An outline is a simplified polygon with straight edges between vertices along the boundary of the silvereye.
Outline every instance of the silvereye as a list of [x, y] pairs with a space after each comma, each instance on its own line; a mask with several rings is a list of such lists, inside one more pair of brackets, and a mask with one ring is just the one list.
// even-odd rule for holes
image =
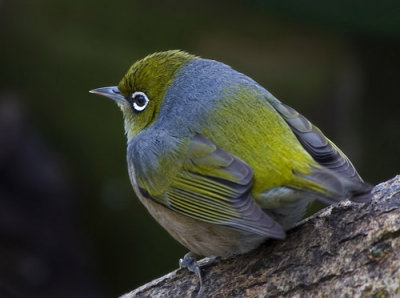
[[322, 132], [294, 109], [282, 103], [252, 79], [224, 64], [213, 60], [203, 59], [182, 51], [174, 50], [150, 55], [134, 63], [117, 86], [95, 89], [90, 92], [109, 97], [115, 101], [123, 112], [125, 129], [127, 137], [127, 160], [130, 178], [137, 196], [155, 219], [178, 241], [196, 255], [225, 257], [246, 252], [255, 248], [268, 238], [284, 239], [286, 231], [314, 210], [316, 200], [328, 204], [347, 199], [357, 202], [367, 202], [370, 198], [371, 186], [363, 181], [350, 161]]

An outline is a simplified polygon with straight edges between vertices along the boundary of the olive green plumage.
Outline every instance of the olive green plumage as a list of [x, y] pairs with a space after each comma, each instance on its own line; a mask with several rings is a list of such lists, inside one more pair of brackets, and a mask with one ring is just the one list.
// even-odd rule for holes
[[170, 51], [162, 55], [156, 53], [145, 58], [133, 64], [128, 71], [119, 84], [118, 88], [123, 96], [128, 96], [135, 90], [141, 91], [147, 94], [148, 98], [152, 98], [147, 109], [146, 113], [132, 113], [131, 107], [124, 105], [120, 105], [123, 109], [126, 125], [125, 127], [128, 138], [136, 134], [146, 126], [151, 124], [155, 119], [161, 106], [162, 100], [167, 89], [171, 84], [178, 69], [184, 64], [196, 57], [180, 51]]
[[202, 59], [181, 51], [168, 51], [151, 55], [133, 64], [117, 87], [100, 88], [91, 91], [115, 99], [123, 113], [128, 143], [127, 157], [129, 172], [133, 187], [139, 198], [155, 218], [171, 235], [196, 254], [224, 256], [245, 252], [256, 247], [267, 237], [284, 239], [285, 231], [307, 215], [315, 199], [328, 204], [345, 199], [361, 202], [368, 201], [371, 187], [362, 180], [347, 157], [311, 123], [293, 109], [283, 104], [253, 80], [223, 64], [212, 60]]

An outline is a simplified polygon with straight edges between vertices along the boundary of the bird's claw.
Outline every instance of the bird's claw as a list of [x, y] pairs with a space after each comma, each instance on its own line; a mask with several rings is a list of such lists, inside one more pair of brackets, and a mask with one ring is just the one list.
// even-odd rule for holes
[[198, 291], [197, 297], [201, 297], [203, 292], [203, 283], [202, 279], [200, 266], [198, 264], [195, 256], [193, 253], [189, 252], [190, 253], [185, 254], [185, 256], [179, 260], [179, 264], [180, 268], [186, 268], [190, 271], [194, 273], [195, 273], [199, 280], [200, 286], [199, 293]]

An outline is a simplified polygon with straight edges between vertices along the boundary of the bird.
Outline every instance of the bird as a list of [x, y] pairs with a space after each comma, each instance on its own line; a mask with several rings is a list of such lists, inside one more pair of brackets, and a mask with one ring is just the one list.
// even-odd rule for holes
[[284, 239], [288, 230], [322, 206], [318, 202], [328, 205], [348, 199], [360, 203], [370, 202], [372, 186], [362, 179], [346, 155], [313, 124], [294, 109], [280, 101], [254, 80], [223, 63], [209, 59], [205, 59], [181, 50], [169, 50], [148, 55], [132, 65], [117, 86], [97, 88], [89, 92], [112, 98], [122, 111], [127, 142], [127, 162], [130, 181], [138, 198], [152, 216], [174, 238], [190, 251], [179, 263], [198, 275], [202, 284], [200, 270], [195, 260], [199, 256], [227, 257], [248, 252], [256, 248], [267, 239]]

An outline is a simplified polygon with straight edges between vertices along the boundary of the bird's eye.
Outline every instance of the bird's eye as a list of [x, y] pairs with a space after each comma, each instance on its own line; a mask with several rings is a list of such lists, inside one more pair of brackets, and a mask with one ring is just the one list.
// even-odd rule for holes
[[145, 93], [141, 92], [134, 92], [132, 95], [132, 104], [134, 109], [139, 112], [144, 110], [147, 106], [149, 102], [149, 100]]

